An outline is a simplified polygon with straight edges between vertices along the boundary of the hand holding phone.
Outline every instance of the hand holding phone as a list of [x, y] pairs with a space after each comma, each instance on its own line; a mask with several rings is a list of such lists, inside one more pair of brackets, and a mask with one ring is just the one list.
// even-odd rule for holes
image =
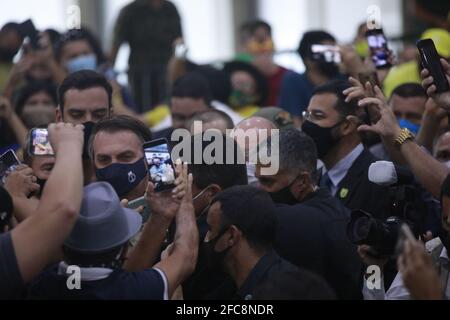
[[144, 143], [144, 152], [148, 167], [150, 180], [155, 186], [155, 192], [159, 192], [175, 188], [175, 170], [171, 156], [168, 142], [165, 138]]
[[8, 174], [12, 172], [21, 164], [16, 155], [12, 149], [10, 149], [0, 156], [0, 177], [2, 184], [4, 184], [4, 180]]
[[432, 39], [423, 39], [425, 40], [420, 40], [417, 44], [418, 49], [420, 54], [422, 66], [428, 70], [429, 76], [433, 76], [433, 83], [436, 88], [435, 93], [442, 93], [450, 91], [450, 84], [436, 48]]
[[387, 39], [382, 29], [371, 29], [366, 32], [366, 36], [368, 43], [373, 63], [374, 63], [376, 68], [379, 69], [390, 68], [392, 65], [390, 61], [390, 57], [391, 53], [389, 48]]

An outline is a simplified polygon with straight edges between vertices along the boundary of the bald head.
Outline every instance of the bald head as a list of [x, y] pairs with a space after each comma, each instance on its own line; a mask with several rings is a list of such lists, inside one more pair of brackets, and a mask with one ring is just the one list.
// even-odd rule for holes
[[250, 151], [255, 149], [260, 143], [264, 141], [272, 134], [272, 130], [277, 130], [276, 125], [270, 121], [264, 118], [260, 117], [251, 117], [240, 122], [235, 128], [232, 133], [232, 137], [237, 141], [237, 143], [245, 153], [246, 159], [248, 160]]

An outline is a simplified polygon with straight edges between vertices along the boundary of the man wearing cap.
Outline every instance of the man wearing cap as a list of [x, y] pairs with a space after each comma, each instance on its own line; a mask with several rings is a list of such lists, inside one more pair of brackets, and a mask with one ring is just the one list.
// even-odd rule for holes
[[[182, 175], [187, 181], [185, 195], [179, 206], [175, 217], [176, 227], [175, 240], [168, 256], [153, 267], [139, 272], [128, 272], [121, 268], [126, 255], [129, 241], [140, 229], [142, 219], [140, 215], [133, 210], [127, 209], [122, 207], [116, 193], [111, 185], [103, 182], [93, 183], [85, 188], [80, 215], [70, 235], [64, 243], [64, 261], [57, 265], [51, 267], [39, 276], [32, 285], [29, 292], [29, 297], [40, 299], [106, 299], [110, 300], [127, 299], [168, 299], [179, 285], [194, 269], [197, 257], [198, 236], [192, 199], [192, 175], [187, 176], [187, 168], [185, 165]], [[72, 279], [79, 275], [78, 283]]]

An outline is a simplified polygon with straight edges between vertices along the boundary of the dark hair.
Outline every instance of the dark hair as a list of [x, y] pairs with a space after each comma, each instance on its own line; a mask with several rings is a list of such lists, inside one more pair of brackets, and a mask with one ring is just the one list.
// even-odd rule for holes
[[93, 51], [97, 58], [98, 65], [105, 63], [107, 59], [104, 54], [99, 41], [89, 29], [83, 27], [80, 29], [72, 29], [61, 35], [55, 46], [54, 52], [56, 57], [57, 61], [61, 60], [62, 53], [64, 46], [71, 42], [83, 40], [88, 42]]
[[333, 291], [326, 282], [325, 280], [313, 273], [306, 270], [300, 269], [293, 265], [287, 262], [285, 263], [276, 264], [264, 281], [253, 290], [253, 300], [332, 300], [336, 299], [335, 293]]
[[319, 44], [325, 41], [331, 41], [336, 42], [336, 39], [330, 34], [326, 32], [321, 30], [316, 30], [318, 31], [312, 31], [306, 32], [303, 36], [301, 40], [297, 51], [303, 60], [312, 56], [312, 45], [317, 44]]
[[267, 99], [268, 93], [268, 85], [266, 77], [255, 67], [249, 63], [238, 61], [233, 61], [225, 64], [223, 70], [231, 76], [234, 72], [241, 71], [248, 73], [254, 80], [256, 84], [256, 91], [260, 98], [256, 102], [257, 105], [262, 106]]
[[221, 222], [222, 229], [232, 225], [236, 226], [242, 233], [252, 247], [259, 249], [271, 249], [275, 241], [277, 226], [277, 219], [275, 206], [269, 195], [261, 189], [250, 186], [235, 186], [217, 194], [213, 199], [211, 205], [219, 201], [222, 213]]
[[211, 102], [212, 98], [212, 92], [210, 86], [208, 82], [204, 76], [197, 72], [190, 72], [176, 80], [173, 86], [171, 94], [172, 97], [180, 98], [184, 98], [203, 99], [205, 103], [209, 106]]
[[267, 143], [268, 151], [271, 152], [271, 148], [278, 147], [279, 153], [279, 157], [280, 169], [289, 171], [294, 173], [307, 172], [311, 174], [314, 180], [317, 168], [317, 151], [315, 143], [309, 136], [295, 128], [289, 128], [280, 130], [279, 141], [279, 146], [274, 146], [272, 137], [268, 138]]
[[88, 70], [82, 70], [73, 73], [67, 76], [59, 87], [58, 90], [58, 102], [61, 113], [63, 113], [65, 100], [64, 96], [66, 92], [72, 89], [80, 90], [84, 90], [96, 87], [100, 87], [104, 89], [107, 93], [108, 97], [108, 107], [111, 108], [112, 104], [112, 88], [107, 79], [102, 75], [94, 71]]
[[420, 84], [414, 83], [405, 83], [395, 88], [391, 96], [396, 95], [405, 98], [421, 97], [426, 98], [428, 97], [426, 92]]
[[201, 121], [205, 123], [211, 122], [217, 120], [221, 120], [225, 122], [226, 124], [226, 129], [233, 129], [234, 125], [233, 121], [229, 115], [222, 111], [215, 109], [210, 109], [212, 110], [205, 111], [200, 113], [193, 116], [191, 120], [190, 119], [191, 125], [195, 121]]
[[19, 91], [16, 97], [15, 106], [15, 110], [19, 117], [21, 116], [24, 107], [28, 99], [37, 93], [44, 92], [49, 95], [53, 102], [56, 108], [58, 103], [57, 94], [57, 89], [55, 85], [51, 83], [45, 82], [30, 82], [22, 87]]
[[139, 139], [142, 143], [147, 142], [152, 140], [152, 136], [150, 130], [146, 127], [144, 123], [132, 117], [124, 115], [119, 115], [99, 121], [94, 127], [91, 135], [89, 141], [89, 155], [93, 160], [93, 142], [95, 137], [97, 133], [102, 132], [115, 133], [121, 131], [130, 131], [134, 133]]
[[69, 265], [75, 265], [79, 267], [83, 267], [87, 268], [91, 267], [110, 268], [115, 269], [120, 268], [123, 262], [120, 255], [124, 247], [124, 245], [120, 246], [112, 249], [105, 252], [97, 253], [82, 253], [64, 246], [63, 245], [64, 261]]
[[345, 80], [334, 80], [316, 88], [313, 95], [317, 95], [329, 93], [333, 94], [337, 97], [337, 101], [334, 107], [337, 112], [344, 118], [350, 115], [356, 116], [361, 120], [365, 115], [364, 110], [358, 106], [358, 100], [354, 98], [351, 102], [346, 102], [346, 97], [343, 93], [343, 91], [353, 86], [351, 83]]
[[[209, 141], [203, 141], [203, 134], [198, 134], [191, 137], [191, 155], [183, 155], [183, 160], [189, 163], [189, 169], [193, 176], [193, 182], [198, 188], [203, 189], [213, 184], [217, 184], [223, 189], [238, 185], [244, 185], [248, 184], [245, 160], [240, 148], [234, 140], [222, 134], [220, 136], [222, 140], [222, 150], [214, 150], [220, 152], [220, 155], [217, 155], [218, 163], [205, 163], [203, 156], [199, 164], [195, 160], [195, 153], [199, 153], [203, 154], [206, 148], [211, 147], [209, 146], [217, 140], [214, 138]], [[235, 151], [232, 158], [227, 154], [231, 150]], [[201, 150], [195, 150], [198, 143], [201, 147]], [[230, 162], [226, 160], [232, 160], [231, 165]]]
[[262, 20], [254, 20], [252, 21], [248, 21], [241, 25], [240, 30], [241, 37], [241, 41], [244, 42], [250, 37], [260, 28], [264, 28], [269, 34], [270, 35], [272, 35], [272, 29], [270, 25], [266, 22]]

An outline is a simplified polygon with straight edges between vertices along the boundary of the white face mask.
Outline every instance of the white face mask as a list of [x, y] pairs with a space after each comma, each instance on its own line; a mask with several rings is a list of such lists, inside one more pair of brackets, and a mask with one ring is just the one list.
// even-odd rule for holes
[[246, 165], [247, 171], [248, 184], [254, 186], [252, 185], [257, 185], [259, 182], [257, 178], [255, 177], [256, 169], [256, 165], [251, 163], [247, 163]]

